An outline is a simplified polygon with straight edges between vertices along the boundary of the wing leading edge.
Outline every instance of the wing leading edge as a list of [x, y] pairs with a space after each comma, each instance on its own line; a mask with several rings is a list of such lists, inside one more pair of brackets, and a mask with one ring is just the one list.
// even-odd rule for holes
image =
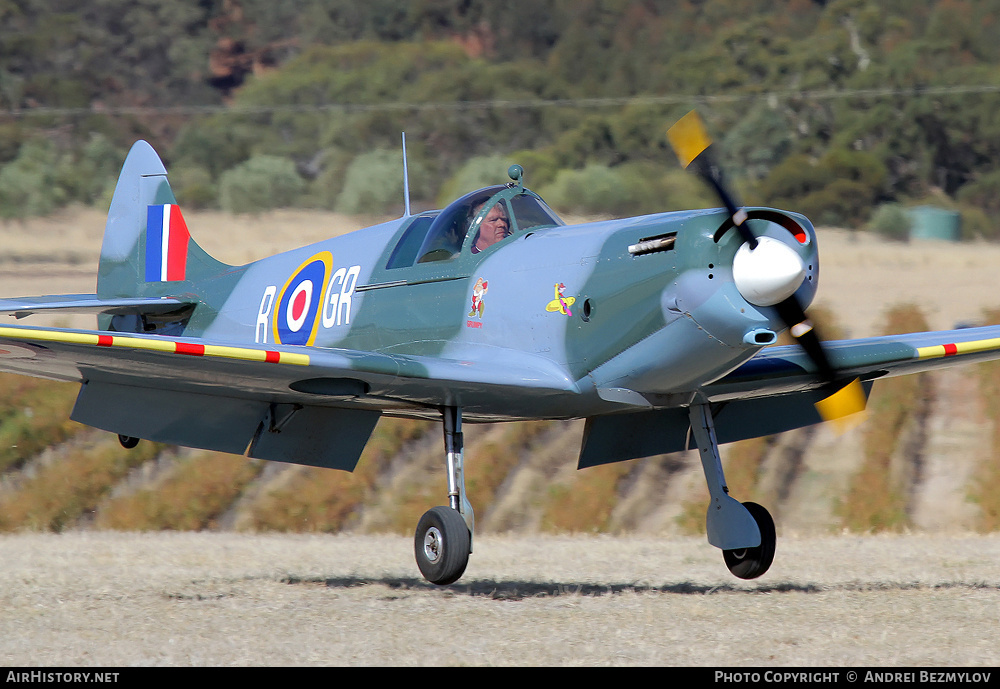
[[[718, 442], [725, 443], [781, 432], [823, 422], [814, 405], [828, 395], [811, 361], [797, 345], [768, 347], [724, 377], [702, 388], [701, 393], [711, 402]], [[1000, 325], [976, 328], [825, 342], [833, 368], [844, 383], [859, 378], [866, 396], [876, 379], [925, 371], [939, 367], [1000, 359]], [[681, 408], [660, 408], [624, 414], [587, 418], [579, 464], [580, 468], [684, 450], [692, 446], [687, 411]]]
[[[925, 371], [940, 367], [984, 361], [1000, 358], [1000, 325], [954, 330], [903, 334], [851, 340], [828, 341], [824, 346], [829, 350], [831, 362], [839, 377], [845, 381], [858, 378], [864, 381]], [[705, 393], [711, 401], [768, 396], [816, 388], [821, 384], [810, 361], [796, 345], [767, 347], [753, 358], [729, 374], [704, 388]]]
[[460, 402], [474, 414], [496, 414], [506, 400], [522, 400], [508, 405], [510, 417], [535, 413], [560, 395], [577, 396], [576, 385], [559, 369], [543, 359], [495, 362], [407, 356], [342, 349], [249, 345], [115, 332], [0, 326], [0, 370], [83, 384], [71, 417], [76, 421], [123, 435], [274, 460], [352, 470], [382, 411], [412, 416], [437, 417], [440, 406]]

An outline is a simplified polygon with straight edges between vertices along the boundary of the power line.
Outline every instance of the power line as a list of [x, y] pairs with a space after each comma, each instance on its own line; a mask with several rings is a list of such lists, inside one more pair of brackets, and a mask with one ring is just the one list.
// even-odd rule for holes
[[38, 107], [1, 110], [0, 115], [9, 117], [106, 115], [121, 116], [213, 115], [218, 114], [249, 115], [324, 112], [462, 111], [501, 109], [537, 109], [559, 107], [601, 108], [640, 105], [707, 104], [763, 100], [768, 99], [813, 101], [867, 99], [907, 96], [948, 96], [999, 93], [1000, 85], [979, 84], [963, 86], [913, 87], [887, 87], [863, 89], [777, 90], [760, 92], [705, 95], [677, 95], [550, 99], [364, 103], [332, 103], [261, 105], [102, 106], [84, 107]]

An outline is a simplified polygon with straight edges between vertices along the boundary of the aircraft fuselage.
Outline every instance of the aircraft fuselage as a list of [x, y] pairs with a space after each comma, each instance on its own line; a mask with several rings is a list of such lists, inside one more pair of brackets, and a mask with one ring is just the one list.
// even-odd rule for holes
[[[578, 385], [578, 395], [543, 402], [552, 408], [542, 416], [571, 417], [606, 411], [635, 393], [651, 396], [687, 394], [729, 372], [773, 340], [782, 326], [773, 309], [753, 307], [737, 291], [732, 275], [733, 256], [742, 242], [737, 232], [718, 232], [726, 217], [723, 211], [676, 212], [519, 232], [478, 255], [465, 250], [450, 259], [388, 268], [392, 253], [414, 218], [405, 218], [367, 228], [241, 267], [239, 280], [199, 336], [237, 341], [349, 349], [503, 364], [506, 356], [536, 357], [561, 368]], [[805, 217], [794, 219], [805, 231], [806, 242], [796, 241], [787, 229], [765, 219], [754, 220], [760, 233], [771, 235], [794, 247], [810, 270], [800, 290], [810, 300], [818, 277], [814, 232]], [[522, 410], [509, 400], [463, 399], [467, 420], [539, 416], [538, 401], [527, 402]], [[650, 238], [661, 238], [665, 247], [645, 253], [634, 248]]]

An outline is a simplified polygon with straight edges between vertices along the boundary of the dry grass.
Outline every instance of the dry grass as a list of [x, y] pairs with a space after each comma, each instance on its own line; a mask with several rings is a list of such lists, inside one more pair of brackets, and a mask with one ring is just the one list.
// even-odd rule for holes
[[607, 533], [614, 507], [620, 497], [619, 484], [632, 468], [634, 462], [620, 462], [592, 467], [575, 473], [572, 480], [567, 483], [555, 483], [549, 486], [547, 492], [548, 501], [543, 513], [541, 531], [552, 533]]
[[352, 473], [307, 467], [295, 471], [289, 478], [257, 500], [237, 526], [249, 530], [273, 530], [291, 532], [337, 532], [343, 529], [361, 505], [370, 498], [380, 474], [405, 445], [425, 435], [432, 426], [427, 422], [402, 419], [382, 418], [360, 458], [356, 471]]
[[233, 503], [246, 487], [262, 470], [264, 462], [233, 455], [215, 452], [198, 452], [177, 462], [169, 473], [151, 486], [111, 500], [104, 505], [97, 516], [96, 527], [120, 530], [200, 530], [215, 527], [218, 517]]
[[918, 241], [905, 244], [886, 242], [868, 234], [821, 228], [818, 235], [821, 266], [819, 285], [815, 306], [829, 308], [843, 323], [846, 337], [862, 337], [876, 335], [884, 330], [887, 309], [904, 299], [920, 305], [930, 329], [950, 329], [961, 323], [979, 323], [984, 309], [996, 307], [997, 295], [983, 286], [995, 284], [997, 268], [1000, 264], [1000, 245], [974, 242], [957, 244], [934, 241]]
[[[980, 531], [987, 532], [1000, 530], [1000, 420], [1000, 362], [981, 363], [977, 368], [980, 393], [984, 400], [987, 416], [993, 420], [992, 429], [992, 445], [985, 461], [981, 463], [970, 489], [970, 499], [978, 506], [980, 511], [978, 527]], [[1000, 309], [993, 309], [984, 313], [984, 321], [988, 323], [1000, 323]]]
[[[906, 481], [913, 474], [904, 466], [914, 461], [903, 446], [903, 438], [913, 418], [922, 419], [932, 394], [929, 375], [919, 374], [877, 381], [869, 401], [864, 444], [865, 454], [861, 469], [853, 478], [839, 509], [845, 528], [858, 532], [898, 530], [911, 526], [907, 514], [909, 487]], [[885, 317], [885, 335], [927, 330], [928, 326], [919, 307], [912, 305], [902, 305], [889, 310]]]
[[412, 557], [411, 537], [78, 532], [0, 537], [0, 657], [10, 667], [114, 667], [126, 682], [133, 666], [694, 666], [756, 668], [947, 666], [993, 667], [1000, 663], [996, 634], [1000, 621], [1000, 536], [848, 536], [780, 539], [774, 567], [763, 578], [747, 582], [730, 577], [717, 550], [699, 538], [479, 537], [466, 574], [456, 585], [438, 589], [420, 581]]
[[96, 442], [89, 433], [87, 440], [75, 445], [67, 452], [58, 452], [42, 465], [2, 502], [0, 514], [0, 530], [8, 531], [20, 529], [60, 531], [95, 512], [102, 499], [109, 494], [115, 485], [124, 478], [130, 469], [153, 457], [161, 448], [147, 442], [134, 452], [125, 451], [112, 436], [102, 435]]
[[19, 466], [26, 460], [52, 445], [62, 442], [81, 429], [80, 425], [70, 421], [69, 416], [79, 389], [76, 385], [4, 373], [0, 373], [0, 473]]
[[[310, 244], [382, 221], [387, 218], [348, 216], [336, 213], [290, 210], [278, 210], [251, 216], [233, 216], [222, 212], [204, 211], [185, 211], [185, 218], [195, 241], [216, 258], [230, 264], [239, 265], [277, 253]], [[45, 264], [57, 268], [61, 266], [91, 266], [95, 276], [107, 214], [91, 208], [69, 208], [45, 218], [36, 218], [26, 221], [0, 221], [0, 243], [4, 248], [0, 262], [0, 268], [8, 269], [19, 264]]]
[[523, 423], [502, 424], [500, 433], [474, 445], [472, 461], [466, 463], [465, 470], [467, 492], [470, 502], [475, 505], [491, 505], [498, 490], [510, 473], [523, 459], [522, 455], [531, 448], [533, 444], [540, 436], [553, 427], [552, 422], [544, 421]]

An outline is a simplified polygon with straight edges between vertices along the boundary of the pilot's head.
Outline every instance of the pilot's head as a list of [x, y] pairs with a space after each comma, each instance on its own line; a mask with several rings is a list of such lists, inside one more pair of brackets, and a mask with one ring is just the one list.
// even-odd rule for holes
[[[474, 252], [482, 251], [505, 238], [510, 234], [508, 217], [505, 206], [502, 202], [498, 202], [488, 212], [480, 224], [478, 235], [474, 244]], [[484, 203], [475, 209], [474, 214], [477, 215], [486, 204]]]

